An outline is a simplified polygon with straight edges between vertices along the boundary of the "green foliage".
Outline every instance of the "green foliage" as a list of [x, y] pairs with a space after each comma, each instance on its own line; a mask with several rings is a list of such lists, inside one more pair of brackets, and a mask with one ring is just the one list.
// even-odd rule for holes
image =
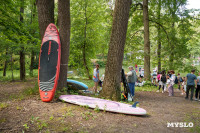
[[[33, 51], [39, 53], [40, 42], [39, 39], [39, 32], [37, 16], [36, 8], [34, 5], [34, 0], [25, 0], [24, 7], [24, 14], [20, 14], [24, 17], [23, 22], [19, 22], [20, 13], [20, 9], [21, 3], [20, 1], [6, 0], [1, 3], [0, 10], [1, 17], [0, 20], [0, 40], [1, 45], [0, 50], [0, 71], [1, 69], [2, 71], [4, 62], [7, 61], [8, 63], [8, 69], [11, 69], [11, 65], [13, 64], [14, 66], [12, 69], [16, 69], [20, 67], [18, 62], [19, 58], [19, 52], [21, 49], [21, 47], [24, 47], [24, 51], [26, 55], [30, 55], [30, 52]], [[30, 65], [30, 62], [26, 61], [27, 65]]]
[[94, 111], [96, 111], [98, 114], [100, 111], [100, 110], [97, 104], [96, 107], [95, 106]]
[[31, 87], [26, 89], [23, 91], [23, 95], [25, 96], [38, 95], [39, 94], [39, 90], [38, 83], [36, 82], [34, 87], [32, 89]]
[[193, 133], [197, 133], [200, 132], [200, 124], [199, 126], [200, 122], [200, 118], [199, 120], [200, 116], [200, 114], [199, 110], [194, 110], [196, 111], [192, 111], [189, 115], [188, 113], [185, 117], [185, 120], [184, 121], [188, 123], [192, 122], [194, 126], [188, 129], [189, 131]]
[[84, 1], [80, 0], [76, 0], [71, 2], [71, 40], [70, 49], [69, 66], [74, 68], [78, 68], [78, 74], [84, 76], [86, 72], [84, 65], [83, 56], [84, 58], [84, 44], [85, 46], [85, 53], [86, 61], [89, 67], [90, 73], [92, 73], [93, 64], [91, 63], [91, 59], [95, 58], [95, 55], [99, 53], [97, 52], [104, 53], [108, 50], [107, 49], [108, 39], [106, 34], [108, 33], [108, 29], [106, 28], [110, 27], [109, 22], [110, 24], [109, 19], [111, 16], [109, 16], [109, 11], [110, 11], [108, 6], [104, 0], [90, 1], [88, 0]]
[[106, 62], [104, 61], [102, 61], [98, 60], [100, 61], [95, 62], [101, 66], [99, 67], [105, 67], [106, 66]]
[[24, 124], [23, 126], [27, 131], [29, 128], [28, 124]]
[[135, 89], [135, 91], [156, 91], [158, 88], [155, 86], [147, 85], [145, 86], [146, 85], [139, 87], [136, 86]]
[[146, 81], [143, 86], [144, 87], [150, 87], [154, 85], [150, 82], [152, 81]]
[[[185, 8], [186, 0], [167, 0], [169, 1], [160, 0], [161, 4], [161, 9], [160, 20], [158, 20], [158, 5], [159, 0], [151, 0], [149, 3], [150, 37], [151, 45], [151, 67], [153, 68], [158, 65], [158, 58], [157, 54], [158, 46], [158, 38], [161, 37], [161, 57], [162, 69], [168, 70], [170, 69], [174, 69], [179, 72], [190, 72], [191, 69], [196, 68], [192, 66], [191, 58], [199, 56], [199, 44], [200, 40], [199, 27], [199, 10], [189, 10]], [[85, 56], [87, 65], [89, 68], [89, 74], [92, 75], [94, 64], [90, 59], [97, 59], [97, 63], [102, 67], [105, 67], [108, 50], [108, 46], [110, 38], [113, 15], [113, 7], [114, 3], [108, 2], [108, 0], [98, 0], [94, 1], [84, 0], [72, 0], [71, 3], [70, 13], [71, 11], [71, 31], [70, 50], [69, 65], [70, 69], [76, 70], [78, 75], [82, 77], [86, 77], [86, 70], [83, 58], [83, 50], [85, 45]], [[1, 2], [0, 9], [0, 45], [1, 43], [0, 52], [0, 81], [7, 81], [13, 80], [12, 73], [12, 69], [13, 71], [14, 80], [19, 79], [19, 67], [20, 69], [19, 60], [19, 52], [23, 46], [24, 47], [26, 67], [26, 72], [28, 76], [31, 61], [30, 57], [32, 50], [35, 54], [34, 59], [35, 59], [33, 68], [37, 69], [38, 65], [38, 60], [40, 45], [41, 41], [40, 41], [37, 11], [34, 4], [35, 0], [25, 0], [24, 7], [23, 22], [19, 21], [21, 1], [13, 0], [5, 0]], [[137, 64], [139, 65], [143, 65], [144, 52], [143, 54], [144, 47], [143, 14], [141, 7], [142, 0], [136, 0], [132, 2], [126, 39], [126, 45], [124, 53], [124, 60], [123, 65], [125, 66]], [[7, 77], [2, 77], [5, 60], [7, 63]], [[55, 19], [57, 23], [58, 11], [56, 3], [55, 8]], [[93, 81], [85, 81], [89, 87], [93, 86]], [[158, 35], [157, 26], [160, 26], [160, 35]], [[37, 71], [34, 70], [34, 76], [37, 76]], [[102, 70], [100, 74], [105, 73]], [[195, 15], [190, 15], [195, 13]]]
[[7, 122], [6, 121], [6, 118], [0, 118], [0, 124], [3, 123]]
[[0, 103], [0, 111], [8, 107], [8, 104], [6, 103]]
[[81, 113], [82, 118], [86, 120], [89, 120], [91, 116], [92, 117], [94, 121], [94, 117], [92, 113], [88, 111], [87, 112]]
[[[158, 32], [157, 27], [160, 26], [161, 48], [161, 57], [162, 69], [174, 69], [180, 71], [189, 71], [191, 64], [187, 64], [183, 61], [188, 58], [189, 60], [191, 51], [198, 55], [198, 52], [193, 52], [198, 50], [198, 33], [197, 22], [190, 14], [194, 11], [185, 9], [186, 0], [175, 0], [165, 1], [161, 0], [161, 9], [160, 20], [158, 20], [158, 0], [153, 0], [149, 2], [150, 38], [151, 44], [151, 62], [152, 68], [157, 67], [158, 63], [158, 58], [157, 54], [158, 46]], [[130, 14], [128, 29], [127, 34], [125, 53], [126, 60], [134, 64], [143, 65], [143, 51], [144, 47], [143, 46], [144, 42], [143, 37], [144, 36], [143, 29], [143, 14], [140, 5], [137, 4], [143, 1], [142, 0], [138, 0], [133, 2]], [[170, 61], [170, 57], [174, 61], [172, 62]], [[195, 16], [198, 17], [198, 15]]]
[[[35, 125], [38, 129], [39, 130], [41, 130], [48, 127], [48, 126], [47, 122], [42, 120], [38, 117], [36, 117], [32, 116], [30, 122], [31, 120], [31, 123]], [[27, 125], [26, 125], [27, 127], [29, 126]]]

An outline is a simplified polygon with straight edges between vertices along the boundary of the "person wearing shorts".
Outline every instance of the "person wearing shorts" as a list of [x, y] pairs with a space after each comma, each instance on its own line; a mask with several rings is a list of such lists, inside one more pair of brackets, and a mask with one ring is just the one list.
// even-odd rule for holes
[[96, 67], [93, 72], [93, 80], [95, 84], [93, 88], [96, 94], [97, 92], [97, 88], [99, 80], [99, 64], [97, 64]]

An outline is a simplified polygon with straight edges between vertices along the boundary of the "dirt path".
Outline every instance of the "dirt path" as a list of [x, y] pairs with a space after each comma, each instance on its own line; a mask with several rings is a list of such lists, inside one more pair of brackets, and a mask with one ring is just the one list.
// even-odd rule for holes
[[[148, 115], [144, 117], [131, 116], [127, 115], [110, 113], [101, 111], [99, 112], [89, 109], [66, 103], [56, 100], [50, 103], [45, 103], [41, 101], [38, 95], [25, 97], [23, 100], [18, 99], [16, 100], [10, 99], [9, 94], [14, 94], [19, 95], [25, 87], [33, 87], [35, 83], [33, 82], [30, 83], [26, 82], [16, 82], [4, 84], [0, 83], [0, 101], [1, 105], [0, 114], [0, 132], [67, 132], [92, 132], [98, 133], [102, 132], [109, 133], [114, 133], [118, 132], [123, 133], [133, 132], [142, 133], [146, 132], [155, 133], [161, 133], [188, 132], [191, 130], [188, 128], [182, 128], [178, 127], [170, 128], [167, 127], [167, 122], [194, 122], [194, 126], [200, 126], [200, 102], [191, 101], [185, 100], [182, 95], [181, 97], [179, 92], [175, 92], [175, 97], [168, 97], [167, 93], [145, 92], [136, 92], [136, 100], [140, 102], [140, 106], [148, 111]], [[193, 131], [195, 132], [199, 131], [198, 129]]]

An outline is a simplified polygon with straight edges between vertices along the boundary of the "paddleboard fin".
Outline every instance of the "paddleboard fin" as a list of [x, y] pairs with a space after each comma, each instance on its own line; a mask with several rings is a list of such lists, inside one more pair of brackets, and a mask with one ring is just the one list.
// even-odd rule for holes
[[131, 106], [134, 108], [136, 108], [136, 105], [140, 102], [136, 102]]

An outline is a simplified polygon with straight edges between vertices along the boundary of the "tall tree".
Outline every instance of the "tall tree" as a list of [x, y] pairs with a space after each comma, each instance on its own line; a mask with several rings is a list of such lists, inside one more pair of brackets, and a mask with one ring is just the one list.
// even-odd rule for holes
[[150, 80], [150, 46], [149, 31], [149, 21], [148, 6], [148, 0], [143, 0], [143, 13], [144, 29], [144, 72], [145, 70], [144, 74], [144, 78], [148, 80]]
[[47, 27], [50, 23], [54, 23], [54, 0], [37, 0], [36, 4], [37, 2], [38, 18], [40, 31], [40, 35], [41, 39], [43, 38], [44, 34], [45, 31]]
[[105, 70], [105, 78], [103, 86], [103, 90], [102, 95], [107, 98], [114, 100], [120, 100], [121, 97], [120, 92], [121, 71], [122, 67], [122, 63], [123, 59], [124, 49], [126, 38], [127, 28], [129, 16], [129, 12], [131, 3], [131, 0], [116, 0], [115, 5], [113, 20], [112, 30], [111, 35], [110, 41], [108, 54], [106, 67]]
[[88, 21], [87, 12], [88, 4], [87, 6], [88, 2], [89, 1], [85, 0], [85, 8], [84, 6], [85, 11], [84, 9], [85, 20], [84, 35], [83, 50], [83, 61], [87, 74], [88, 78], [91, 79], [92, 79], [92, 78], [89, 73], [89, 69], [86, 57], [86, 52], [87, 38], [87, 33]]
[[175, 53], [174, 49], [176, 44], [176, 35], [175, 31], [176, 33], [175, 28], [176, 16], [177, 8], [178, 10], [177, 3], [176, 1], [178, 0], [173, 0], [171, 4], [172, 4], [172, 8], [170, 8], [172, 17], [171, 21], [172, 19], [171, 28], [171, 41], [170, 45], [171, 43], [170, 50], [171, 52], [169, 56], [169, 68], [170, 70], [174, 69], [174, 53], [175, 55], [174, 51]]
[[[176, 58], [177, 58], [176, 55], [178, 55], [179, 51], [178, 49], [180, 49], [180, 44], [182, 45], [181, 47], [183, 48], [185, 47], [185, 43], [181, 44], [181, 41], [179, 41], [179, 37], [178, 34], [181, 30], [179, 32], [178, 28], [180, 28], [182, 23], [180, 23], [181, 17], [179, 17], [185, 14], [185, 15], [187, 14], [187, 10], [186, 13], [184, 10], [186, 9], [181, 9], [181, 6], [186, 5], [186, 0], [168, 0], [167, 3], [166, 2], [169, 11], [170, 25], [169, 31], [170, 35], [170, 43], [169, 50], [170, 48], [169, 59], [169, 69], [175, 69], [175, 65], [177, 61]], [[181, 58], [180, 54], [178, 58], [180, 58], [181, 60]], [[183, 16], [186, 17], [188, 17], [187, 16]], [[189, 24], [188, 27], [190, 27]], [[188, 31], [189, 33], [189, 28]]]
[[70, 41], [70, 0], [59, 0], [58, 3], [58, 20], [59, 30], [61, 41], [61, 61], [60, 72], [58, 88], [61, 88], [66, 87], [67, 72], [68, 66], [69, 53]]
[[158, 42], [157, 40], [158, 46], [157, 54], [158, 58], [158, 70], [160, 73], [161, 69], [161, 30], [160, 23], [160, 19], [161, 13], [160, 15], [161, 9], [161, 0], [158, 0], [158, 4], [157, 15], [157, 19], [159, 24], [157, 24], [157, 36], [158, 40], [157, 38]]
[[[25, 57], [24, 46], [21, 46], [20, 55], [20, 80], [25, 80]], [[22, 24], [24, 20], [23, 16], [24, 12], [24, 0], [21, 0], [20, 7], [20, 21]]]
[[[79, 75], [84, 76], [90, 78], [92, 77], [92, 70], [93, 66], [91, 60], [92, 59], [100, 57], [103, 53], [107, 54], [108, 40], [109, 42], [110, 36], [111, 23], [112, 19], [110, 15], [110, 8], [109, 8], [107, 0], [98, 0], [94, 1], [88, 0], [78, 0], [74, 1], [71, 1], [71, 13], [70, 11], [71, 17], [71, 33], [70, 48], [70, 52], [69, 67], [74, 67], [72, 68], [79, 70], [77, 71]], [[95, 56], [98, 55], [98, 57]], [[78, 10], [79, 12], [76, 11]]]
[[8, 46], [6, 49], [6, 59], [4, 63], [3, 74], [3, 76], [6, 76], [6, 72], [8, 63], [7, 55], [8, 57]]
[[[36, 14], [36, 0], [32, 1], [34, 2], [31, 1], [31, 5], [32, 3], [31, 8], [31, 20], [30, 24], [32, 24], [35, 18]], [[31, 57], [30, 70], [30, 76], [33, 76], [33, 72], [34, 58], [35, 53], [33, 49], [31, 51]], [[33, 31], [35, 34], [35, 29]]]

